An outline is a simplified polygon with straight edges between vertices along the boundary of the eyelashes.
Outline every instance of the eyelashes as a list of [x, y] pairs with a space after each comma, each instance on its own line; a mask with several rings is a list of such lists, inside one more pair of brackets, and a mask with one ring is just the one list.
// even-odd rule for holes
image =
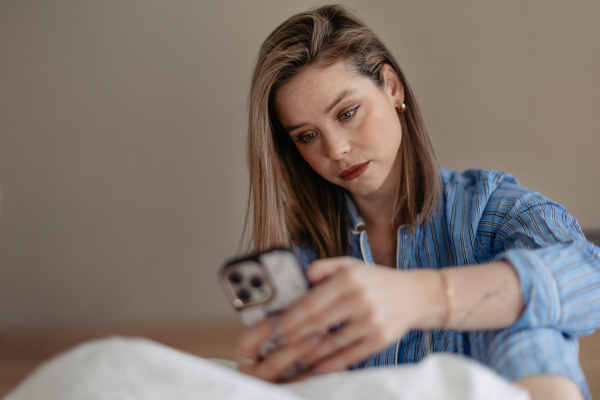
[[347, 111], [341, 115], [340, 115], [339, 119], [342, 120], [348, 120], [354, 117], [359, 107], [354, 107], [356, 108]]
[[[356, 115], [360, 106], [358, 106], [345, 112], [341, 114], [337, 119], [342, 122], [346, 122], [354, 118]], [[307, 144], [311, 142], [317, 136], [317, 132], [311, 132], [306, 134], [299, 136], [297, 140], [295, 140], [296, 143]]]
[[304, 144], [308, 143], [313, 140], [316, 135], [316, 133], [314, 132], [313, 132], [303, 135], [294, 142]]

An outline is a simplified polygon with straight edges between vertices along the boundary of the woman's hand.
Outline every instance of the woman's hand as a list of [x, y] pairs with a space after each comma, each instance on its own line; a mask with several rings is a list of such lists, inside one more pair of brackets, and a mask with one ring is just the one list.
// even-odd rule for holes
[[[314, 261], [308, 272], [308, 279], [317, 286], [276, 319], [261, 321], [244, 333], [239, 343], [240, 361], [239, 371], [273, 382], [288, 368], [295, 364], [305, 367], [312, 367], [313, 373], [323, 373], [343, 370], [391, 343], [411, 328], [419, 328], [432, 324], [432, 320], [443, 314], [446, 300], [444, 292], [439, 290], [438, 277], [432, 276], [432, 271], [399, 271], [385, 267], [371, 268], [362, 261], [348, 256]], [[258, 361], [260, 342], [274, 335], [285, 344], [262, 360]], [[329, 328], [343, 321], [347, 323], [337, 331], [329, 334]], [[433, 290], [428, 290], [433, 284], [438, 286]], [[436, 303], [438, 307], [430, 307], [431, 303]]]

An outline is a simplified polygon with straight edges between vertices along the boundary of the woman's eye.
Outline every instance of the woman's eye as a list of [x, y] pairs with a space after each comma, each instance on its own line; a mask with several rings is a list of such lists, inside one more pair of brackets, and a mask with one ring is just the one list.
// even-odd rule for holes
[[352, 118], [356, 112], [358, 108], [357, 106], [356, 108], [349, 110], [342, 114], [338, 119], [345, 120]]
[[316, 135], [317, 134], [313, 132], [305, 135], [303, 135], [295, 142], [307, 143], [311, 141]]

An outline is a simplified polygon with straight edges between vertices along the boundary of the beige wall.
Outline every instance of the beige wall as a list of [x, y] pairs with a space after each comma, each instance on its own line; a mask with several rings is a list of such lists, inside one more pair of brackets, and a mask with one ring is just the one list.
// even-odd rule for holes
[[[0, 0], [0, 184], [3, 196], [0, 225], [0, 328], [199, 318], [233, 315], [216, 282], [216, 272], [223, 260], [235, 252], [242, 225], [247, 174], [244, 155], [246, 105], [251, 69], [260, 43], [285, 17], [314, 5], [313, 1], [85, 1]], [[586, 229], [599, 229], [600, 171], [600, 7], [597, 1], [381, 1], [347, 1], [383, 36], [402, 64], [422, 106], [441, 164], [452, 169], [491, 168], [513, 172], [522, 183], [564, 204]]]

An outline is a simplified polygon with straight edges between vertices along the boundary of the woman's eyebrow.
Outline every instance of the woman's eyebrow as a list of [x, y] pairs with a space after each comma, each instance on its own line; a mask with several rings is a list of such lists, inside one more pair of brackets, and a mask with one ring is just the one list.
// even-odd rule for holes
[[341, 92], [337, 97], [329, 106], [325, 111], [326, 114], [329, 114], [334, 107], [345, 98], [358, 93], [358, 89], [346, 89]]
[[[357, 89], [346, 89], [341, 92], [330, 105], [326, 108], [325, 113], [326, 114], [330, 113], [333, 108], [340, 102], [344, 99], [359, 92]], [[307, 123], [301, 123], [296, 125], [283, 127], [289, 133], [302, 127], [309, 124]]]

